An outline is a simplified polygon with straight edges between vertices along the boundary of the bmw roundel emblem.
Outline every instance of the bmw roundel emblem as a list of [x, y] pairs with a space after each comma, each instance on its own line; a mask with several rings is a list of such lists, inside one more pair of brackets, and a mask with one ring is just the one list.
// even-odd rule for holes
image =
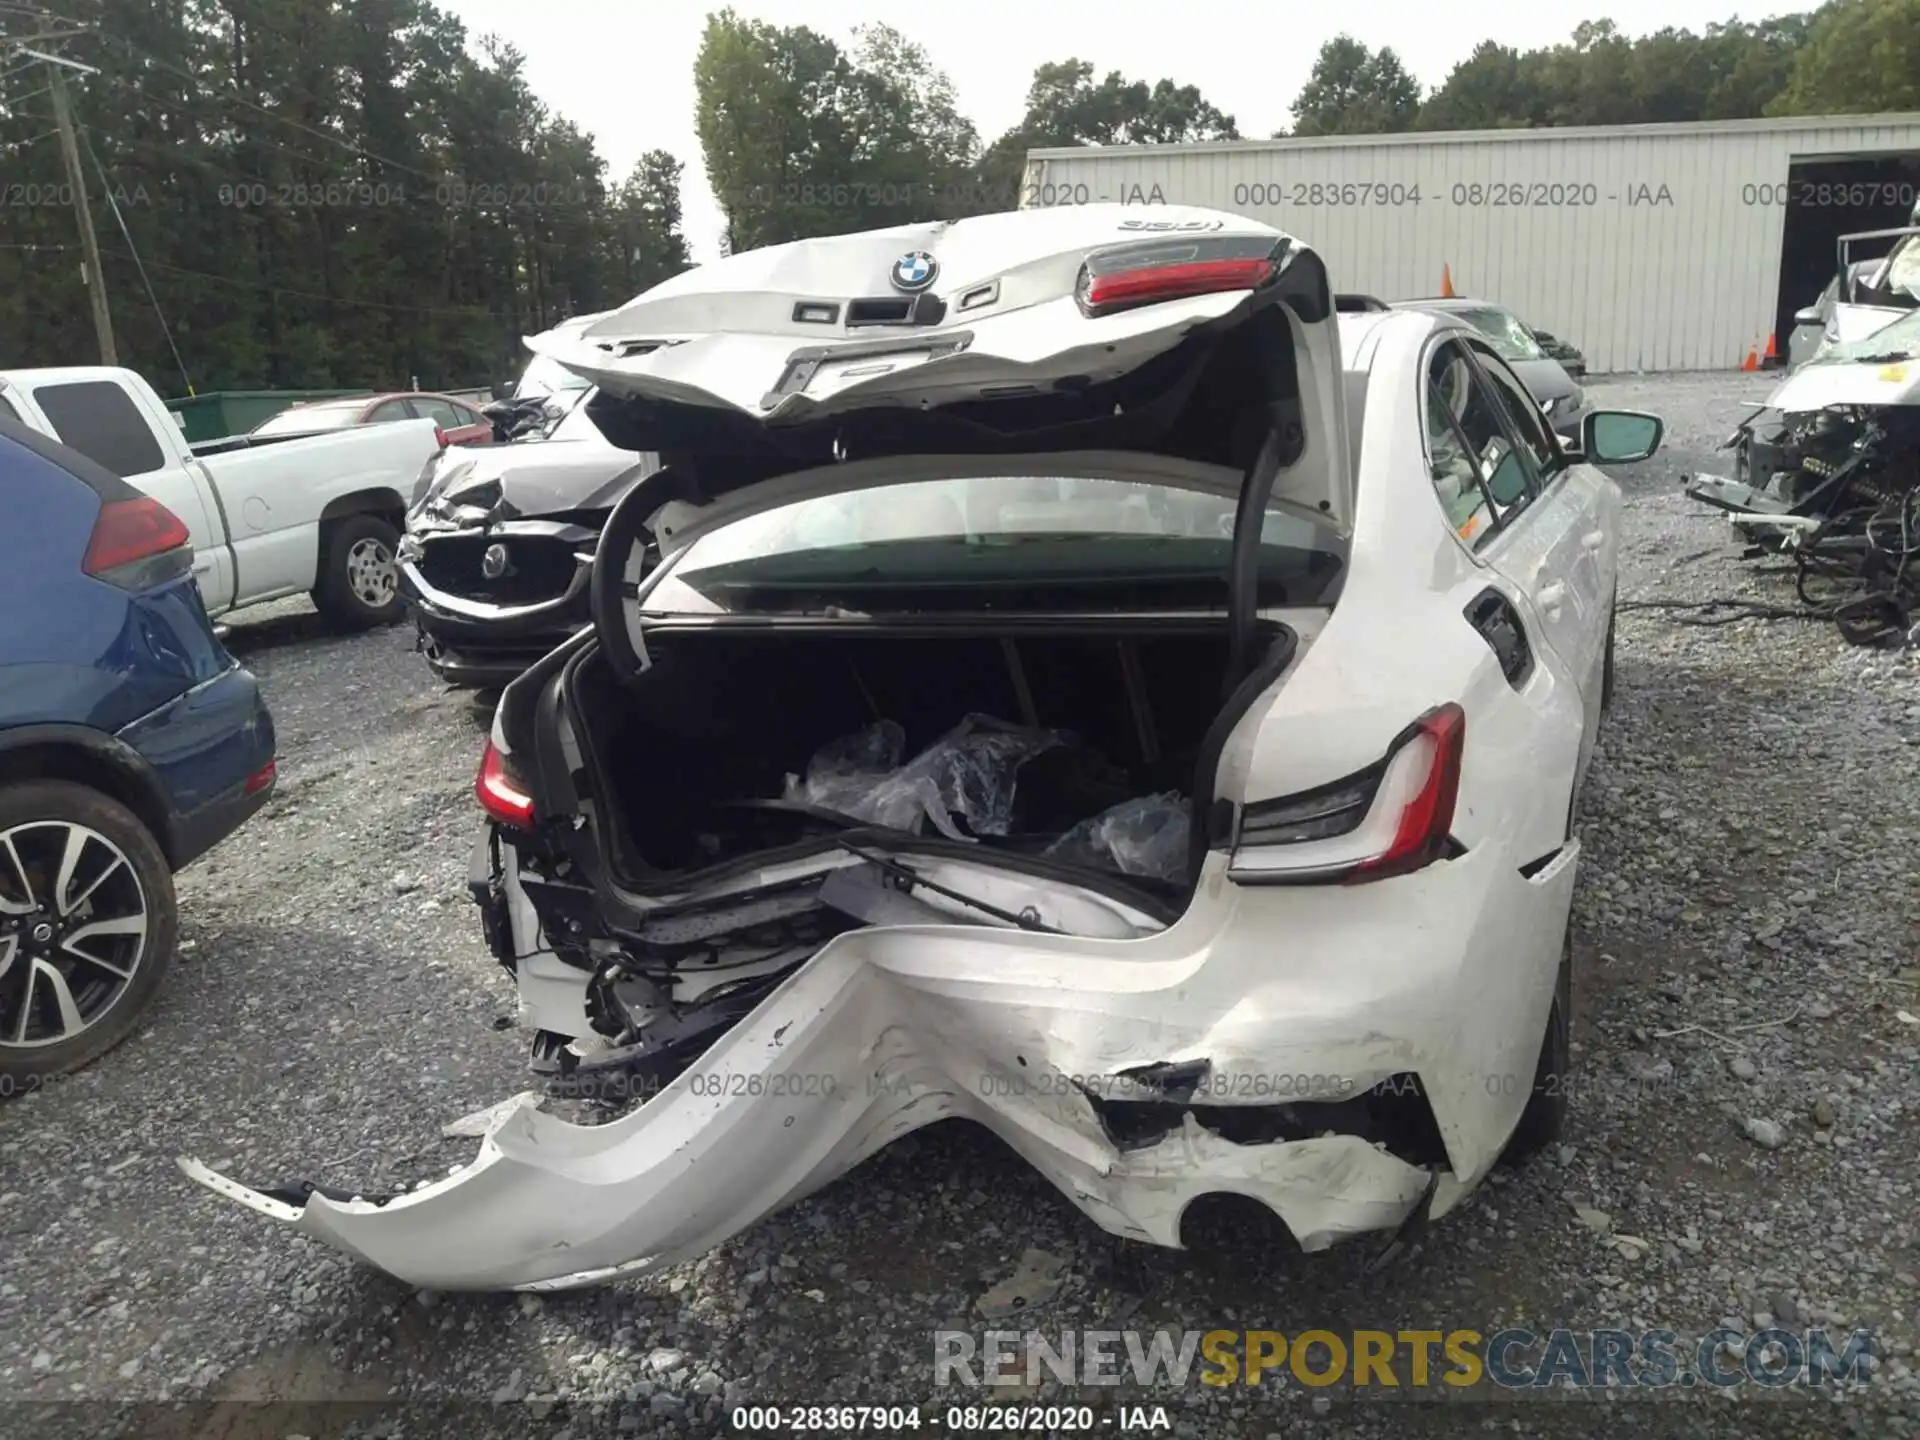
[[933, 283], [938, 273], [938, 264], [930, 253], [923, 251], [915, 251], [902, 256], [894, 262], [890, 274], [891, 282], [898, 290], [909, 293], [916, 293], [925, 290]]

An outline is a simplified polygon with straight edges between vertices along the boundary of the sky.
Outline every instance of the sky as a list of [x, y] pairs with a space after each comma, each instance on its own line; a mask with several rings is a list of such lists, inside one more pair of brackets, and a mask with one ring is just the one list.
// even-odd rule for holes
[[[1129, 79], [1193, 84], [1253, 138], [1290, 124], [1289, 109], [1324, 42], [1343, 31], [1373, 47], [1391, 45], [1425, 89], [1435, 87], [1484, 38], [1524, 50], [1565, 41], [1581, 19], [1610, 18], [1629, 36], [1671, 26], [1699, 31], [1710, 23], [1814, 8], [1787, 0], [1755, 5], [1726, 0], [1542, 0], [1479, 13], [1429, 0], [1351, 0], [1323, 9], [1248, 0], [1182, 0], [1169, 4], [1122, 0], [969, 0], [953, 5], [906, 6], [875, 0], [733, 0], [736, 13], [782, 26], [806, 25], [846, 45], [856, 25], [885, 22], [924, 46], [954, 82], [961, 104], [987, 142], [1020, 120], [1032, 71], [1039, 64], [1075, 56], [1094, 64], [1096, 77], [1117, 69]], [[649, 149], [665, 149], [682, 160], [686, 233], [696, 262], [717, 258], [721, 219], [706, 179], [696, 132], [692, 68], [707, 14], [723, 5], [692, 0], [440, 0], [476, 37], [495, 32], [522, 50], [530, 87], [548, 106], [592, 134], [615, 182]]]

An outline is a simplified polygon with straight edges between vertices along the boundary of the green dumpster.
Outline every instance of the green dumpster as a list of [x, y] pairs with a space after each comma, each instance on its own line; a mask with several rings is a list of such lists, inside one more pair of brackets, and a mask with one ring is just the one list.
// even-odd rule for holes
[[200, 443], [245, 433], [292, 405], [321, 400], [371, 395], [377, 392], [366, 389], [344, 390], [262, 391], [215, 392], [165, 401], [168, 408], [180, 417], [183, 432], [189, 443]]

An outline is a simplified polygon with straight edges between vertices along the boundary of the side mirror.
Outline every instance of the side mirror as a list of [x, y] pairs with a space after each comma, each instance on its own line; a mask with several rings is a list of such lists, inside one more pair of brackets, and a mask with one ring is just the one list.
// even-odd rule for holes
[[1594, 411], [1584, 418], [1581, 434], [1582, 458], [1590, 463], [1613, 464], [1634, 463], [1648, 459], [1659, 449], [1664, 433], [1664, 423], [1658, 417], [1640, 412], [1618, 411]]
[[1809, 306], [1798, 310], [1793, 317], [1796, 326], [1810, 326], [1824, 324], [1824, 317], [1817, 306]]

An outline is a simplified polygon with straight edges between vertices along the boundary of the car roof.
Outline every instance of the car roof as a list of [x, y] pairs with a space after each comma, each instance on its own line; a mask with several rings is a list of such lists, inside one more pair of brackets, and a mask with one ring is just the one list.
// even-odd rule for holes
[[316, 400], [300, 401], [286, 407], [278, 414], [287, 414], [322, 408], [335, 409], [368, 406], [392, 397], [380, 394], [374, 395], [345, 396]]
[[1391, 302], [1394, 307], [1449, 311], [1476, 309], [1498, 310], [1513, 313], [1508, 308], [1491, 301], [1468, 297], [1453, 296], [1410, 299]]

